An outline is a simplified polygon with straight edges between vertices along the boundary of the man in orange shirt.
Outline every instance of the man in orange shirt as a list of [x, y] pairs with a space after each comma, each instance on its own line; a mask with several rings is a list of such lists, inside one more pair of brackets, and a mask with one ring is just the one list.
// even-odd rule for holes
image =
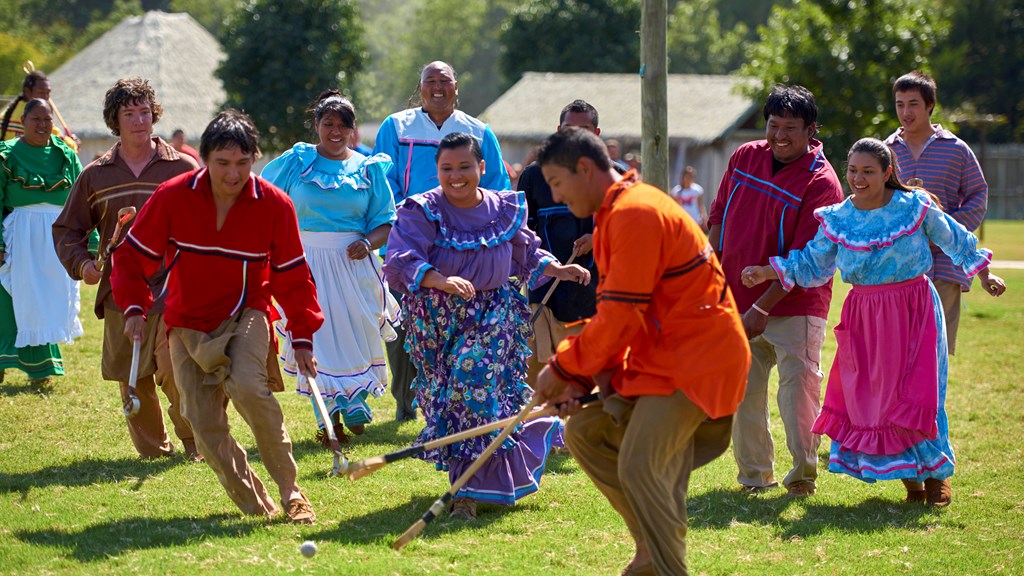
[[[594, 253], [600, 275], [597, 310], [579, 336], [566, 338], [538, 377], [536, 394], [547, 403], [568, 402], [566, 444], [586, 473], [624, 519], [636, 543], [637, 553], [623, 574], [685, 575], [686, 492], [691, 471], [715, 459], [729, 446], [732, 416], [743, 396], [751, 356], [742, 324], [718, 261], [700, 227], [664, 192], [640, 182], [635, 172], [619, 175], [612, 167], [605, 146], [598, 137], [583, 129], [567, 128], [549, 137], [538, 152], [538, 162], [556, 200], [565, 203], [577, 218], [595, 214]], [[605, 402], [581, 409], [573, 399], [589, 392], [598, 380]]]

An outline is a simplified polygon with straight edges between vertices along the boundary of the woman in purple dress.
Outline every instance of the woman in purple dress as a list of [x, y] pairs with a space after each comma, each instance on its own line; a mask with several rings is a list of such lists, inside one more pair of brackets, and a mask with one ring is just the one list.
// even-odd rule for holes
[[[404, 200], [390, 235], [384, 273], [392, 288], [406, 295], [403, 304], [403, 324], [408, 332], [406, 346], [418, 371], [413, 387], [427, 423], [416, 442], [423, 443], [516, 414], [527, 404], [533, 392], [525, 383], [530, 325], [528, 304], [521, 293], [521, 281], [534, 286], [547, 276], [586, 284], [591, 280], [588, 270], [576, 265], [562, 266], [551, 254], [539, 248], [539, 238], [526, 227], [527, 208], [523, 192], [486, 190], [477, 186], [486, 167], [478, 141], [470, 135], [455, 132], [441, 140], [436, 157], [440, 187]], [[477, 501], [509, 505], [537, 489], [551, 445], [561, 445], [561, 424], [555, 417], [536, 419], [521, 426], [456, 495], [451, 514], [456, 517], [475, 518]], [[420, 457], [447, 471], [454, 483], [499, 432], [494, 432], [427, 452]]]

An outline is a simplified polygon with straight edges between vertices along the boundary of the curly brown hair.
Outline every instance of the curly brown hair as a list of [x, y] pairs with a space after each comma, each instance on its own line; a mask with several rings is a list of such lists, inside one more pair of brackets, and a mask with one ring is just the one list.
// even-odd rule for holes
[[114, 136], [120, 136], [118, 125], [118, 113], [123, 106], [144, 102], [148, 102], [151, 110], [154, 124], [158, 122], [162, 114], [163, 108], [156, 100], [156, 93], [148, 81], [139, 77], [120, 79], [105, 93], [103, 116], [106, 124]]

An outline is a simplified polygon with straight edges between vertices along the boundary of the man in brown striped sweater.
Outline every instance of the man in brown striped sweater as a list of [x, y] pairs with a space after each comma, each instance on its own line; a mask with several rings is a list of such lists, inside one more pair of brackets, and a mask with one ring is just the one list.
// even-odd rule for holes
[[[139, 210], [162, 182], [199, 167], [193, 159], [176, 151], [171, 145], [152, 134], [154, 125], [160, 119], [162, 109], [150, 84], [142, 78], [119, 79], [105, 94], [104, 118], [107, 125], [119, 139], [109, 151], [86, 167], [75, 184], [62, 212], [53, 225], [53, 237], [57, 254], [72, 279], [99, 285], [94, 312], [105, 323], [101, 373], [105, 380], [120, 382], [122, 400], [127, 397], [132, 345], [124, 336], [124, 314], [114, 303], [110, 282], [110, 263], [101, 267], [87, 249], [88, 236], [94, 228], [99, 228], [101, 253], [111, 240], [118, 218], [118, 210], [130, 206]], [[158, 297], [147, 319], [141, 347], [136, 394], [141, 404], [138, 415], [127, 419], [128, 432], [141, 458], [154, 458], [173, 455], [174, 449], [166, 432], [156, 385], [162, 389], [169, 403], [168, 411], [176, 436], [181, 440], [187, 458], [197, 461], [203, 459], [196, 449], [191, 426], [181, 415], [177, 389], [173, 378], [162, 312], [164, 302]], [[158, 296], [163, 284], [157, 283], [153, 296]]]

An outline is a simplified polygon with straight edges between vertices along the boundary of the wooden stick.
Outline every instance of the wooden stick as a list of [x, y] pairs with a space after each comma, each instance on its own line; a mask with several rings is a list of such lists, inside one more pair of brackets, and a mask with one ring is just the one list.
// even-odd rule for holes
[[[516, 416], [506, 418], [469, 429], [421, 444], [380, 456], [373, 457], [349, 464], [346, 470], [349, 479], [354, 480], [367, 476], [393, 462], [418, 455], [424, 452], [503, 428], [514, 420]], [[523, 422], [527, 422], [543, 417], [556, 414], [559, 409], [556, 405], [529, 413]], [[597, 401], [600, 397], [596, 393], [579, 398], [580, 405], [584, 405]]]
[[[561, 281], [561, 278], [555, 278], [551, 286], [543, 298], [537, 310], [533, 314], [530, 319], [530, 323], [531, 327], [536, 322], [554, 291]], [[565, 265], [567, 266], [573, 263], [577, 255], [577, 250], [575, 245], [573, 251]]]
[[63, 129], [67, 137], [75, 139], [74, 135], [71, 131], [55, 104], [52, 100], [49, 100], [49, 103], [54, 114], [57, 118]]
[[334, 454], [334, 460], [332, 472], [332, 476], [340, 476], [348, 466], [348, 462], [341, 450], [339, 442], [333, 428], [331, 416], [327, 410], [320, 391], [317, 385], [314, 377], [305, 377], [313, 393], [314, 400], [324, 420], [325, 430], [328, 436], [332, 450]]
[[539, 396], [535, 396], [486, 448], [462, 475], [454, 482], [449, 490], [432, 505], [424, 515], [393, 543], [393, 549], [399, 550], [415, 538], [426, 526], [430, 522], [443, 511], [465, 483], [485, 464], [487, 460], [502, 444], [511, 433], [532, 411], [540, 402]]

